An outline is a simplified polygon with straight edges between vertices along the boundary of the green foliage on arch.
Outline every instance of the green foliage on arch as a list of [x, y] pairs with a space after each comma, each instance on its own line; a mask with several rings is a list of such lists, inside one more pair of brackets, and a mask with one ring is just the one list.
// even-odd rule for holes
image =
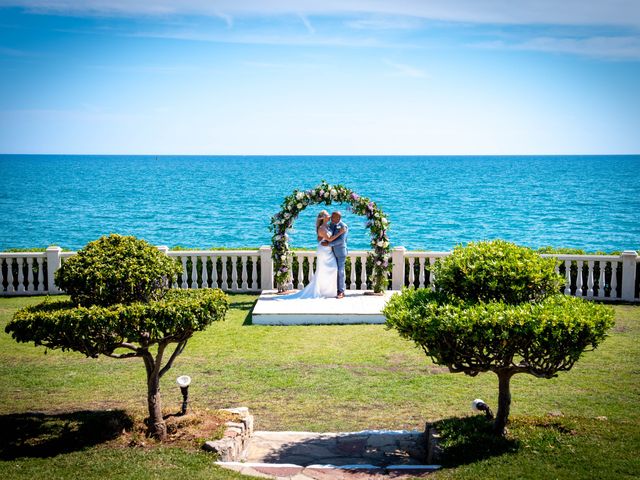
[[283, 290], [292, 277], [287, 260], [290, 254], [287, 231], [291, 228], [298, 215], [309, 205], [344, 203], [349, 204], [351, 212], [367, 218], [366, 226], [370, 231], [372, 251], [369, 255], [373, 258], [373, 270], [371, 281], [374, 291], [378, 293], [383, 292], [387, 287], [391, 268], [390, 255], [390, 246], [387, 234], [389, 227], [389, 222], [383, 211], [371, 199], [359, 195], [343, 185], [331, 185], [323, 180], [317, 187], [305, 191], [297, 190], [283, 200], [280, 211], [271, 218], [270, 229], [273, 233], [272, 240], [272, 256], [274, 263], [275, 280], [279, 290]]

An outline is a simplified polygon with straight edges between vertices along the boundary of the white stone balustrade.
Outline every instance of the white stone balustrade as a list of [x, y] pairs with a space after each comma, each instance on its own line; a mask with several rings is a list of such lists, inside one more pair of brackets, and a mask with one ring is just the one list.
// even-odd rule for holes
[[[192, 289], [205, 288], [220, 288], [229, 292], [256, 292], [274, 288], [271, 248], [266, 246], [253, 250], [184, 250], [172, 251], [161, 245], [158, 250], [179, 261], [183, 272], [171, 283], [174, 288]], [[557, 261], [556, 270], [565, 280], [564, 293], [602, 301], [621, 301], [638, 302], [640, 256], [634, 251], [626, 251], [619, 255], [583, 255], [543, 254], [542, 257], [554, 257]], [[54, 273], [68, 257], [74, 256], [76, 252], [65, 252], [54, 246], [43, 252], [14, 252], [0, 253], [0, 296], [57, 294], [62, 292], [55, 286]], [[417, 288], [433, 288], [434, 275], [431, 267], [440, 259], [447, 256], [450, 252], [408, 251], [403, 247], [396, 247], [391, 251], [392, 269], [389, 287], [396, 291], [407, 285]], [[373, 265], [368, 265], [368, 252], [355, 250], [348, 253], [347, 288], [353, 290], [365, 290], [369, 288]], [[293, 267], [292, 287], [302, 288], [313, 278], [315, 267], [315, 251], [292, 251], [290, 263]]]
[[435, 277], [431, 268], [435, 263], [439, 259], [446, 257], [451, 252], [415, 251], [405, 251], [403, 264], [407, 271], [406, 280], [400, 284], [402, 277], [396, 282], [400, 287], [405, 286], [412, 286], [416, 288], [434, 288], [433, 281]]

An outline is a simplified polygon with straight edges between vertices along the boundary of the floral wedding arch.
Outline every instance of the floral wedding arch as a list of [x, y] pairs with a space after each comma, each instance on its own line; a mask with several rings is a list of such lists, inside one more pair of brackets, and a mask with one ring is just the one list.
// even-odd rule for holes
[[296, 190], [283, 200], [280, 212], [273, 216], [271, 220], [270, 229], [273, 233], [272, 240], [272, 258], [274, 263], [275, 279], [279, 292], [284, 291], [291, 281], [291, 273], [288, 260], [291, 252], [289, 247], [287, 231], [291, 228], [296, 218], [307, 206], [321, 204], [330, 205], [336, 203], [349, 203], [351, 212], [367, 217], [366, 225], [370, 232], [372, 252], [369, 254], [373, 261], [373, 272], [370, 280], [375, 293], [381, 293], [386, 289], [391, 268], [390, 259], [390, 248], [387, 233], [389, 222], [383, 211], [369, 198], [363, 197], [342, 185], [331, 185], [323, 180], [317, 187], [304, 191]]

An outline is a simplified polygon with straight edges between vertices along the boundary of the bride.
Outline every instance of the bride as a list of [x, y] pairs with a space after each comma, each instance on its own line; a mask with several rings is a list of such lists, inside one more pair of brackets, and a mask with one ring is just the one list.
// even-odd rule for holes
[[326, 240], [330, 242], [336, 239], [340, 236], [345, 233], [344, 229], [332, 236], [329, 227], [330, 214], [325, 210], [322, 210], [318, 215], [316, 221], [316, 229], [318, 245], [316, 253], [316, 267], [315, 274], [308, 285], [301, 291], [279, 298], [287, 299], [335, 298], [337, 293], [337, 262], [331, 246], [324, 246], [320, 243]]

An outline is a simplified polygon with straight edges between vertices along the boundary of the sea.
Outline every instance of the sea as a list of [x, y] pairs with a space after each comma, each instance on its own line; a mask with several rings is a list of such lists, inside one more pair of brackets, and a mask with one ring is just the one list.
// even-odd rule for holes
[[[333, 184], [341, 184], [376, 202], [389, 216], [391, 245], [412, 249], [444, 251], [469, 242], [499, 238], [535, 248], [546, 246], [608, 252], [640, 248], [640, 155], [616, 156], [176, 156], [0, 155], [0, 250], [43, 248], [51, 244], [74, 250], [103, 235], [114, 233], [138, 236], [154, 244], [197, 249], [251, 247], [271, 244], [270, 217], [279, 211], [283, 198], [297, 189], [308, 190], [324, 180]], [[289, 236], [294, 247], [315, 247], [314, 220], [320, 209], [340, 210], [350, 228], [349, 248], [366, 249], [370, 242], [364, 219], [349, 212], [346, 204], [309, 206], [297, 219]]]

